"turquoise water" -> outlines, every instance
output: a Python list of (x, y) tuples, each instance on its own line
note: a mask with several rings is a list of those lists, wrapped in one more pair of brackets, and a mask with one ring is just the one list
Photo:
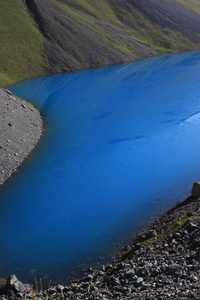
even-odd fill
[(40, 109), (45, 121), (45, 133), (38, 147), (20, 169), (18, 173), (0, 189), (0, 239), (1, 243), (0, 260), (0, 275), (7, 275), (14, 273), (24, 282), (32, 280), (36, 276), (43, 279), (63, 282), (71, 275), (75, 277), (83, 273), (83, 267), (97, 266), (106, 261), (125, 243), (131, 240), (131, 236), (155, 216), (189, 195), (193, 182), (200, 179), (200, 52), (151, 58), (133, 63), (105, 68), (39, 78), (22, 82), (9, 88), (13, 93), (32, 102)]

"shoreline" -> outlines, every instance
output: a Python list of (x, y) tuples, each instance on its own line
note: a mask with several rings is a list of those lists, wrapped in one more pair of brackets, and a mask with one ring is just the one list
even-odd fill
[(3, 300), (24, 298), (27, 299), (112, 299), (156, 299), (161, 300), (174, 298), (178, 300), (199, 299), (200, 297), (200, 234), (199, 228), (200, 224), (200, 192), (197, 196), (193, 193), (187, 199), (173, 207), (152, 223), (148, 228), (135, 236), (133, 242), (122, 249), (118, 257), (113, 260), (110, 264), (102, 266), (100, 270), (89, 268), (82, 279), (72, 281), (65, 285), (49, 286), (47, 290), (43, 290), (42, 285), (38, 277), (37, 287), (32, 287), (28, 284), (24, 284), (17, 279), (14, 275), (9, 276), (8, 280), (0, 278), (0, 293)]
[[(15, 275), (11, 275), (8, 279), (4, 278), (0, 278), (0, 294), (3, 300), (10, 299), (14, 300), (19, 298), (36, 299), (67, 299), (150, 299), (187, 299), (200, 299), (200, 232), (198, 229), (200, 225), (200, 192), (193, 191), (192, 195), (166, 212), (159, 218), (154, 221), (148, 228), (135, 236), (132, 244), (127, 245), (122, 249), (117, 258), (113, 260), (110, 264), (103, 266), (98, 270), (89, 268), (85, 274), (85, 278), (74, 280), (64, 286), (60, 284), (56, 286), (51, 286), (46, 290), (43, 291), (38, 277), (38, 293), (36, 286), (34, 292), (30, 284), (24, 284), (17, 279)], [(0, 186), (14, 173), (28, 155), (35, 147), (39, 140), (42, 134), (42, 127), (43, 123), (40, 114), (33, 105), (23, 100), (18, 98), (8, 91), (0, 88), (0, 130), (1, 134), (0, 145)]]
[(43, 122), (39, 112), (32, 104), (15, 96), (8, 90), (0, 88), (0, 186), (15, 172), (24, 160), (35, 147), (40, 139), (43, 129)]

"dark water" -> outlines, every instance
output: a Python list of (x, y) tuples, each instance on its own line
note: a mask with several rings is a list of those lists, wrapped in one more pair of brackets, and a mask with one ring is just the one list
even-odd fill
[(70, 275), (78, 273), (83, 267), (97, 265), (108, 259), (121, 245), (121, 241), (127, 242), (136, 231), (158, 213), (168, 208), (190, 194), (192, 183), (200, 178), (200, 53), (196, 52), (148, 59), (134, 63), (106, 68), (39, 78), (23, 82), (9, 89), (17, 95), (30, 101), (38, 106), (46, 120), (44, 137), (38, 147), (15, 176), (0, 190), (0, 250), (0, 272), (3, 276), (14, 272), (21, 280), (29, 281), (35, 277), (63, 281)]

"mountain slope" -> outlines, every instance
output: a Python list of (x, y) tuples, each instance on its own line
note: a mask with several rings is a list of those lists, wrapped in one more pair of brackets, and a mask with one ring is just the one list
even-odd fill
[(200, 49), (200, 0), (191, 0), (189, 4), (186, 0), (104, 0), (9, 0), (1, 0), (0, 7), (0, 85), (5, 85), (26, 78), (46, 74), (84, 69), (131, 61), (152, 55)]
[(44, 74), (48, 71), (48, 63), (45, 56), (43, 45), (44, 39), (31, 19), (29, 14), (23, 1), (17, 0), (1, 0), (0, 5), (0, 85), (5, 85), (26, 78), (39, 75)]
[(164, 28), (168, 27), (179, 32), (184, 36), (189, 39), (195, 42), (200, 42), (200, 35), (199, 37), (200, 29), (199, 31), (200, 22), (199, 15), (196, 13), (181, 6), (177, 3), (173, 1), (159, 0), (140, 0), (142, 1), (134, 0), (127, 0), (132, 6), (140, 11), (154, 23), (161, 25)]

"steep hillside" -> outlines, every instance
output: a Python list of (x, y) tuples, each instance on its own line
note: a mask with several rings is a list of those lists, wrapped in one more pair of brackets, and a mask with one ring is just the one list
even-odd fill
[(46, 59), (43, 46), (44, 38), (31, 19), (27, 10), (26, 6), (22, 0), (1, 0), (0, 5), (0, 85), (3, 86), (26, 78), (40, 75), (48, 72), (48, 63)]
[(177, 0), (174, 2), (176, 2), (183, 6), (184, 7), (197, 13), (200, 14), (200, 1), (198, 0), (189, 0), (191, 1), (185, 0)]
[(0, 7), (0, 85), (5, 85), (26, 78), (46, 74), (77, 70), (130, 61), (158, 54), (200, 49), (200, 0), (194, 0), (189, 1), (181, 0), (92, 0), (1, 0)]

